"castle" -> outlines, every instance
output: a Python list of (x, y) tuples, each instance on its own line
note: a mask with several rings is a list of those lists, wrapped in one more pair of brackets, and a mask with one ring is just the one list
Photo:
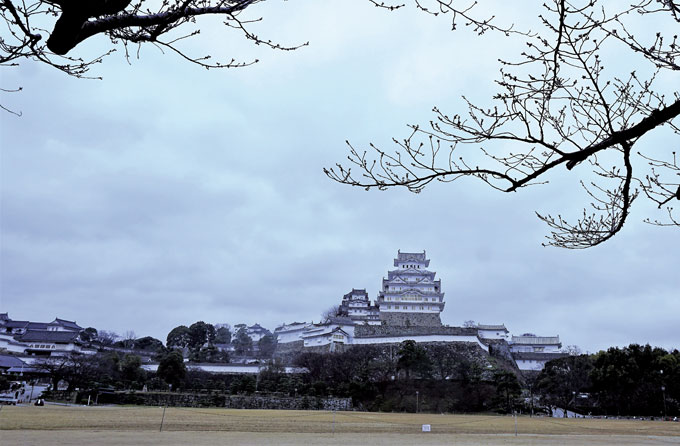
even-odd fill
[[(423, 343), (464, 343), (484, 354), (500, 355), (514, 362), (520, 370), (540, 370), (548, 360), (563, 356), (559, 336), (537, 336), (533, 334), (511, 335), (504, 324), (489, 325), (471, 324), (461, 327), (443, 325), (440, 316), (445, 307), (444, 296), (440, 279), (436, 279), (436, 273), (429, 270), (430, 262), (425, 253), (403, 253), (399, 250), (393, 264), (394, 269), (389, 270), (373, 303), (366, 289), (353, 289), (343, 296), (335, 314), (320, 323), (295, 322), (279, 326), (274, 332), (277, 339), (277, 352), (281, 354), (293, 353), (307, 349), (322, 351), (336, 351), (351, 345), (398, 344), (407, 340)], [(82, 339), (83, 329), (74, 322), (56, 318), (53, 322), (13, 321), (5, 312), (0, 317), (0, 351), (23, 357), (28, 363), (13, 366), (17, 370), (27, 370), (28, 364), (41, 357), (61, 356), (74, 352), (93, 354), (98, 350)], [(236, 325), (235, 328), (243, 328), (255, 342), (270, 331), (256, 324), (250, 327)]]
[(440, 279), (435, 279), (436, 273), (428, 269), (430, 264), (425, 251), (421, 253), (398, 252), (393, 264), (395, 269), (388, 271), (387, 278), (382, 278), (382, 287), (372, 304), (366, 289), (353, 289), (343, 296), (336, 315), (318, 324), (299, 322), (280, 325), (275, 331), (279, 346), (282, 350), (296, 350), (313, 348), (335, 351), (345, 345), (385, 344), (398, 343), (408, 340), (419, 342), (461, 342), (472, 343), (488, 353), (493, 349), (500, 351), (514, 360), (520, 370), (541, 370), (546, 361), (562, 356), (559, 336), (541, 337), (531, 334), (511, 337), (504, 324), (496, 325), (477, 324), (473, 326), (457, 327), (443, 325), (440, 317), (445, 305)]
[(388, 277), (382, 279), (382, 289), (379, 293), (374, 305), (372, 305), (365, 289), (354, 289), (343, 297), (339, 310), (338, 315), (348, 317), (356, 323), (364, 323), (370, 325), (409, 326), (441, 326), (440, 314), (444, 308), (444, 294), (441, 290), (441, 280), (435, 280), (435, 273), (427, 270), (430, 262), (425, 253), (403, 253), (399, 251), (394, 263), (396, 269), (388, 271)]

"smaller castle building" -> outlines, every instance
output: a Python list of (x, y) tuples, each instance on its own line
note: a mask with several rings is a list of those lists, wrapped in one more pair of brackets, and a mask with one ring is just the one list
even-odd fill
[(352, 289), (350, 292), (344, 295), (338, 311), (339, 315), (349, 318), (356, 323), (363, 323), (371, 325), (375, 325), (380, 324), (380, 320), (379, 311), (377, 307), (371, 304), (368, 294), (365, 289)]
[(567, 354), (560, 352), (562, 345), (558, 336), (539, 336), (530, 333), (526, 333), (519, 336), (512, 336), (509, 345), (512, 356), (520, 370), (532, 370), (537, 371), (543, 369), (545, 363), (551, 360), (567, 356)]

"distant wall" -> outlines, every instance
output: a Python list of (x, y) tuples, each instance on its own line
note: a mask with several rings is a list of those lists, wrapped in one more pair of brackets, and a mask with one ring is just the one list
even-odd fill
[[(266, 368), (266, 364), (233, 364), (211, 363), (185, 363), (188, 369), (193, 369), (216, 374), (233, 374), (237, 375), (248, 374), (257, 374), (262, 370)], [(147, 371), (156, 372), (158, 368), (158, 363), (152, 364), (144, 364), (140, 367)], [(285, 367), (283, 370), (284, 373), (291, 374), (301, 373), (305, 371), (294, 367)]]
[(477, 337), (477, 328), (472, 328), (443, 326), (433, 327), (413, 326), (409, 327), (399, 326), (398, 327), (386, 325), (377, 326), (367, 325), (359, 325), (355, 327), (355, 338), (368, 337), (394, 336), (415, 335), (437, 335), (441, 334), (450, 335), (470, 336)]
[(351, 398), (322, 398), (306, 396), (298, 398), (271, 396), (249, 395), (228, 395), (217, 393), (202, 394), (190, 393), (146, 392), (118, 392), (110, 394), (101, 395), (98, 403), (115, 404), (130, 404), (152, 406), (197, 407), (220, 407), (240, 409), (312, 410), (352, 410)]
[(390, 344), (398, 344), (407, 340), (412, 340), (418, 343), (436, 343), (440, 342), (447, 343), (473, 343), (477, 345), (483, 350), (488, 351), (488, 347), (484, 344), (480, 342), (476, 336), (446, 335), (405, 335), (401, 336), (395, 336), (368, 338), (354, 338), (354, 345)]
[(471, 328), (440, 326), (427, 327), (421, 326), (402, 327), (385, 325), (379, 326), (370, 326), (362, 325), (355, 327), (355, 337), (352, 343), (356, 345), (401, 343), (406, 340), (413, 340), (419, 343), (443, 342), (447, 343), (454, 342), (459, 342), (474, 343), (484, 350), (488, 352), (489, 350), (488, 346), (479, 339), (475, 328)]

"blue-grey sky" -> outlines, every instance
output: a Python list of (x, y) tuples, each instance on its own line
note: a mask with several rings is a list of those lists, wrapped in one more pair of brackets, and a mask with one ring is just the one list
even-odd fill
[[(427, 124), (435, 104), (445, 111), (463, 112), (461, 94), (484, 102), (493, 94), (499, 59), (522, 45), (493, 35), (478, 38), (466, 31), (451, 32), (448, 19), (432, 17), (409, 8), (390, 13), (360, 1), (307, 1), (263, 3), (249, 13), (266, 19), (256, 28), (259, 36), (293, 45), (310, 40), (310, 45), (289, 53), (251, 45), (237, 34), (211, 22), (190, 45), (198, 52), (247, 61), (258, 57), (260, 63), (243, 69), (204, 70), (149, 45), (127, 62), (120, 50), (91, 71), (104, 80), (76, 80), (39, 63), (24, 61), (18, 69), (2, 69), (2, 87), (23, 86), (22, 93), (2, 95), (3, 104), (23, 112), (23, 116), (1, 115), (1, 192), (0, 310), (15, 319), (50, 320), (58, 316), (86, 326), (163, 338), (174, 326), (196, 322), (261, 324), (271, 329), (284, 322), (315, 320), (352, 288), (365, 288), (374, 299), (397, 251), (426, 251), (446, 293), (442, 322), (456, 326), (469, 319), (484, 323), (504, 323), (513, 334), (560, 335), (564, 345), (575, 344), (588, 351), (635, 342), (678, 348), (677, 326), (680, 321), (679, 230), (647, 225), (641, 221), (660, 212), (641, 202), (636, 205), (623, 232), (602, 246), (580, 252), (541, 247), (548, 228), (535, 217), (534, 210), (577, 217), (588, 200), (578, 186), (579, 170), (554, 172), (551, 183), (508, 195), (491, 190), (473, 179), (433, 185), (417, 196), (404, 190), (366, 191), (330, 182), (321, 170), (347, 157), (346, 139), (361, 148), (372, 142), (387, 148), (391, 138), (408, 136), (407, 123)], [(77, 48), (78, 56), (100, 54), (108, 39), (97, 37)], [(668, 135), (640, 142), (666, 148), (679, 142)]]

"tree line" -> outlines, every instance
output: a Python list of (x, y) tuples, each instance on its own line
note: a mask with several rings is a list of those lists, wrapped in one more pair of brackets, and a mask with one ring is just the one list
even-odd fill
[(191, 362), (226, 363), (236, 359), (253, 356), (257, 359), (263, 360), (270, 359), (275, 351), (277, 342), (275, 336), (270, 333), (265, 334), (256, 342), (248, 335), (246, 324), (238, 324), (234, 327), (235, 331), (227, 324), (218, 324), (214, 325), (203, 321), (198, 321), (190, 325), (180, 325), (174, 328), (168, 333), (165, 343), (158, 339), (148, 336), (137, 338), (134, 331), (128, 331), (122, 336), (107, 330), (98, 330), (92, 327), (85, 328), (80, 334), (81, 341), (97, 346), (138, 351), (145, 355), (153, 355), (166, 354), (173, 350), (180, 350), (187, 358)]
[(542, 404), (570, 409), (578, 413), (606, 414), (618, 416), (647, 416), (680, 415), (680, 353), (677, 349), (670, 351), (648, 345), (633, 344), (622, 348), (615, 347), (590, 355), (570, 356), (548, 362), (538, 376), (527, 383), (527, 388), (538, 395)]
[(313, 396), (351, 397), (355, 407), (368, 411), (445, 412), (553, 413), (551, 409), (560, 408), (586, 415), (639, 416), (680, 416), (680, 351), (633, 344), (623, 348), (613, 347), (595, 354), (573, 355), (549, 361), (539, 373), (522, 373), (507, 359), (485, 355), (475, 347), (464, 344), (418, 344), (413, 341), (405, 341), (397, 345), (356, 345), (334, 353), (303, 351), (290, 358), (290, 364), (304, 369), (301, 373), (285, 373), (282, 359), (269, 359), (258, 374), (215, 374), (192, 368), (179, 349), (167, 349), (157, 354), (159, 364), (156, 372), (144, 371), (140, 356), (106, 350), (94, 355), (71, 354), (65, 357), (50, 358), (36, 364), (50, 375), (54, 389), (61, 380), (70, 391), (105, 388), (118, 390), (207, 391), (232, 394), (267, 394), (292, 397)]

